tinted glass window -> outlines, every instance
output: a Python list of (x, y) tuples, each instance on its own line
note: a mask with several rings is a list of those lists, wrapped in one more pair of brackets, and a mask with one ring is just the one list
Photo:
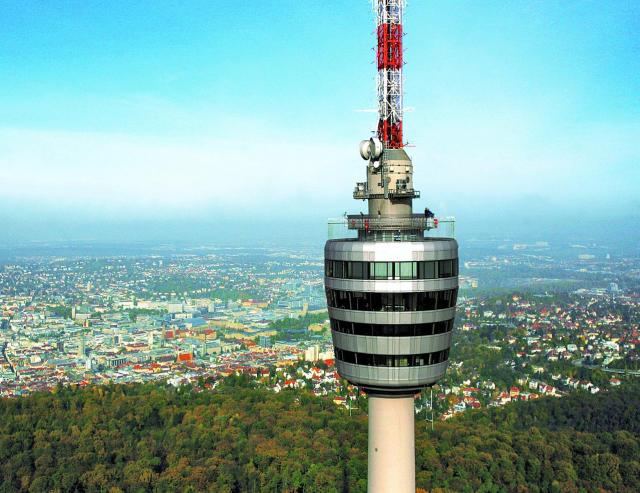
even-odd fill
[(453, 275), (453, 264), (452, 260), (441, 260), (439, 262), (438, 277), (441, 278), (445, 278), (452, 277)]
[(424, 336), (447, 333), (453, 329), (453, 319), (446, 321), (432, 323), (416, 324), (373, 324), (349, 322), (331, 319), (331, 328), (335, 331), (347, 334), (369, 336), (405, 337)]
[(452, 260), (408, 262), (358, 262), (329, 260), (325, 260), (325, 274), (329, 277), (352, 279), (374, 279), (378, 280), (397, 279), (405, 280), (418, 279), (429, 279), (453, 277), (458, 276), (458, 262), (456, 258)]
[(357, 279), (364, 279), (364, 262), (348, 262), (349, 269), (348, 270), (348, 278)]
[(357, 353), (336, 348), (335, 353), (337, 359), (349, 363), (368, 366), (389, 367), (405, 367), (424, 366), (436, 364), (447, 361), (449, 353), (448, 349), (432, 353), (427, 353), (416, 355), (383, 355), (363, 353)]
[(415, 262), (399, 262), (400, 271), (399, 275), (400, 279), (412, 279), (416, 278), (417, 273), (413, 270), (417, 263)]
[(328, 307), (345, 309), (369, 311), (388, 311), (392, 312), (413, 311), (426, 311), (451, 308), (455, 306), (457, 298), (457, 289), (430, 292), (408, 293), (379, 293), (326, 289)]
[(432, 279), (436, 277), (436, 261), (426, 261), (424, 262), (418, 262), (418, 279)]
[(391, 263), (385, 262), (376, 262), (372, 264), (373, 266), (373, 278), (383, 280), (392, 277), (391, 267)]

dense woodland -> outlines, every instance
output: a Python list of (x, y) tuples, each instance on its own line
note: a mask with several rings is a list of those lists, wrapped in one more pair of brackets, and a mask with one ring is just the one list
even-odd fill
[[(366, 492), (366, 416), (350, 416), (326, 398), (317, 398), (300, 391), (286, 391), (279, 394), (255, 388), (244, 378), (230, 378), (213, 391), (150, 385), (95, 387), (83, 389), (61, 388), (54, 394), (42, 394), (18, 399), (0, 400), (0, 491), (157, 492)], [(636, 492), (640, 483), (640, 387), (633, 386), (594, 396), (579, 393), (562, 399), (548, 399), (466, 414), (460, 418), (437, 424), (433, 433), (422, 420), (417, 422), (417, 487), (430, 492)]]

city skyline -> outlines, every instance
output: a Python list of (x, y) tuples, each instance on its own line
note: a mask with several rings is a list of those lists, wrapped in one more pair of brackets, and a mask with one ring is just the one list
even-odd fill
[[(57, 5), (8, 2), (0, 15), (6, 28), (0, 36), (0, 174), (3, 185), (0, 220), (7, 234), (3, 240), (104, 239), (128, 229), (141, 239), (155, 238), (176, 224), (206, 225), (215, 232), (248, 217), (247, 226), (288, 214), (293, 222), (318, 222), (318, 232), (324, 229), (323, 220), (351, 208), (350, 188), (361, 172), (355, 144), (365, 128), (375, 128), (374, 105), (374, 88), (373, 23), (357, 22), (363, 7), (357, 2), (342, 6), (339, 17), (320, 2), (249, 5), (235, 2), (192, 3), (189, 9), (168, 4)], [(637, 186), (640, 181), (639, 49), (636, 35), (640, 6), (619, 0), (605, 5), (516, 2), (507, 9), (500, 3), (411, 5), (406, 30), (411, 42), (410, 62), (406, 68), (407, 141), (416, 146), (407, 148), (417, 167), (416, 188), (423, 191), (422, 201), (441, 216), (456, 215), (462, 225), (509, 212), (512, 227), (523, 217), (548, 225), (551, 214), (570, 225), (577, 216), (609, 221), (638, 216)], [(448, 199), (454, 186), (466, 199), (454, 206)], [(342, 187), (324, 186), (329, 176)]]

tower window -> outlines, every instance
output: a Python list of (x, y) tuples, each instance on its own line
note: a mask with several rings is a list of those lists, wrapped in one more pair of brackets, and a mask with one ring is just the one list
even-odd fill
[(329, 307), (352, 310), (365, 311), (384, 311), (388, 312), (419, 311), (429, 311), (455, 307), (457, 299), (457, 289), (425, 292), (401, 293), (386, 293), (351, 291), (337, 290), (326, 288), (327, 303)]
[(411, 280), (432, 279), (456, 277), (458, 273), (458, 259), (447, 259), (449, 260), (406, 262), (369, 262), (325, 260), (325, 273), (326, 277), (363, 280)]
[(350, 322), (335, 319), (331, 319), (331, 327), (334, 331), (351, 335), (372, 336), (395, 337), (407, 337), (437, 335), (449, 332), (453, 329), (454, 319), (430, 323), (416, 324), (373, 324)]
[(414, 355), (384, 355), (364, 353), (358, 353), (337, 348), (335, 348), (335, 355), (337, 359), (346, 363), (356, 364), (365, 366), (386, 367), (416, 367), (434, 365), (448, 361), (449, 349), (430, 353), (426, 353)]

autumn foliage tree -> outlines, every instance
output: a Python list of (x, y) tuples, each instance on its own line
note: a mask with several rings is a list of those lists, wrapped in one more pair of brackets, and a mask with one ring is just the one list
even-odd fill
[[(366, 492), (367, 423), (364, 415), (349, 417), (347, 410), (301, 390), (276, 393), (254, 387), (248, 378), (236, 377), (223, 382), (214, 392), (188, 386), (178, 389), (157, 384), (104, 386), (83, 389), (61, 388), (54, 394), (36, 394), (25, 398), (0, 400), (0, 492), (241, 492)], [(628, 386), (600, 395), (575, 395), (560, 399), (547, 399), (476, 412), (436, 424), (434, 432), (421, 421), (416, 423), (416, 471), (418, 492), (509, 492), (528, 493), (557, 492), (633, 492), (640, 483), (640, 417), (637, 412), (640, 396), (639, 386)]]

